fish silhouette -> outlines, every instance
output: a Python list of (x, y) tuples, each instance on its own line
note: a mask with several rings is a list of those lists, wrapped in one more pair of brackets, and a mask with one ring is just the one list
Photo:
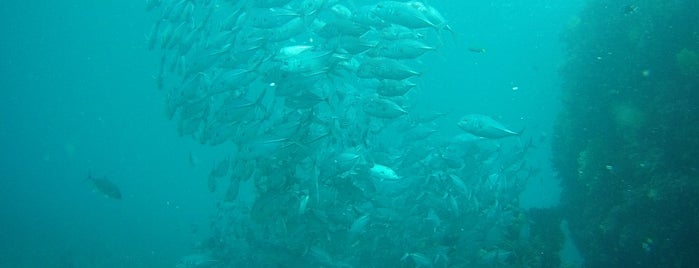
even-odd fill
[(122, 196), (119, 187), (105, 177), (97, 178), (92, 176), (89, 171), (87, 180), (92, 182), (96, 190), (108, 197), (114, 199), (120, 200)]

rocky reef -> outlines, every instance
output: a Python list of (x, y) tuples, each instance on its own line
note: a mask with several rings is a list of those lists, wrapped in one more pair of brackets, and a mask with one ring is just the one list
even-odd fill
[(571, 232), (586, 262), (586, 267), (695, 267), (699, 262), (699, 215), (699, 127), (699, 58), (699, 22), (694, 11), (699, 10), (699, 2), (688, 0), (659, 1), (655, 0), (634, 1), (633, 6), (627, 3), (592, 0), (563, 37), (567, 43), (568, 60), (563, 69), (563, 112), (558, 117), (553, 138), (554, 165), (562, 178), (563, 187), (562, 212), (570, 224)]

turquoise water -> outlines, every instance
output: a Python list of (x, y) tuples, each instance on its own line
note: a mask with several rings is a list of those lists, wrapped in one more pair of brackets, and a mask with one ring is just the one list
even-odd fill
[[(166, 92), (157, 90), (154, 79), (158, 73), (160, 52), (148, 51), (146, 37), (158, 15), (146, 12), (143, 0), (108, 3), (55, 1), (42, 3), (9, 0), (0, 6), (0, 54), (0, 117), (1, 164), (0, 172), (0, 267), (174, 267), (180, 258), (198, 250), (211, 236), (210, 223), (220, 224), (213, 216), (219, 213), (220, 193), (210, 194), (207, 188), (207, 176), (214, 163), (230, 153), (227, 146), (202, 146), (195, 138), (178, 136), (176, 120), (168, 120), (165, 113)], [(456, 42), (446, 38), (438, 51), (421, 56), (423, 75), (417, 80), (420, 90), (411, 97), (421, 110), (446, 112), (446, 116), (438, 122), (438, 131), (447, 136), (462, 133), (455, 124), (462, 115), (473, 113), (488, 114), (514, 129), (526, 129), (523, 140), (531, 139), (536, 143), (527, 156), (526, 162), (541, 170), (521, 193), (519, 204), (523, 208), (555, 206), (558, 201), (558, 182), (549, 165), (550, 155), (548, 143), (554, 119), (560, 107), (558, 71), (564, 60), (560, 34), (581, 7), (576, 0), (553, 4), (548, 1), (499, 1), (466, 3), (430, 1), (447, 19), (457, 35)], [(86, 180), (89, 172), (98, 177), (105, 176), (121, 188), (122, 200), (107, 199)], [(485, 53), (470, 52), (469, 48), (485, 48)], [(515, 140), (503, 141), (513, 146)]]

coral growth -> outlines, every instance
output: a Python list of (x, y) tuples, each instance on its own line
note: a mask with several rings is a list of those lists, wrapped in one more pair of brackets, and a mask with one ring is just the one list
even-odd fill
[(675, 58), (677, 66), (682, 74), (688, 76), (699, 77), (699, 54), (695, 50), (684, 48), (675, 54)]

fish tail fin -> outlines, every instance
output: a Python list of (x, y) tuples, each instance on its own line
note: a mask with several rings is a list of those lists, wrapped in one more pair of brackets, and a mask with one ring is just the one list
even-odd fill
[(270, 60), (275, 56), (272, 55), (268, 55), (264, 56), (258, 56), (251, 58), (253, 59), (248, 60), (248, 63), (252, 65), (248, 68), (250, 72), (251, 72), (258, 75), (264, 75), (264, 70), (261, 70), (262, 65)]
[(260, 94), (257, 98), (254, 103), (257, 106), (261, 106), (262, 104), (262, 102), (267, 92), (267, 88), (263, 88), (262, 92)]
[(268, 110), (263, 103), (264, 97), (265, 97), (268, 90), (265, 86), (260, 94), (256, 99), (253, 105), (253, 106), (256, 111), (260, 111), (260, 112), (264, 117), (264, 119), (267, 119), (270, 114), (269, 115)]
[[(432, 51), (436, 54), (437, 54), (438, 57), (442, 60), (446, 62), (449, 58), (448, 56), (444, 55), (440, 49), (437, 49)], [(442, 45), (441, 43), (440, 46)]]
[(453, 44), (457, 44), (458, 36), (457, 34), (449, 24), (445, 22), (446, 23), (438, 24), (433, 24), (432, 26), (436, 32), (435, 37), (437, 38), (438, 46), (439, 47), (443, 47), (445, 44), (443, 37), (444, 37), (444, 31), (449, 32), (449, 35), (450, 33)]
[(516, 138), (517, 136), (518, 142), (520, 147), (524, 147), (525, 145), (522, 141), (522, 135), (525, 131), (526, 130), (526, 126), (523, 126), (519, 131), (515, 133)]
[(446, 31), (449, 32), (452, 38), (452, 41), (455, 43), (453, 44), (457, 44), (458, 39), (458, 35), (453, 29), (450, 25), (445, 23), (442, 27), (441, 29)]
[(526, 126), (522, 127), (516, 134), (516, 135), (521, 137), (524, 132), (525, 132), (526, 128)]

